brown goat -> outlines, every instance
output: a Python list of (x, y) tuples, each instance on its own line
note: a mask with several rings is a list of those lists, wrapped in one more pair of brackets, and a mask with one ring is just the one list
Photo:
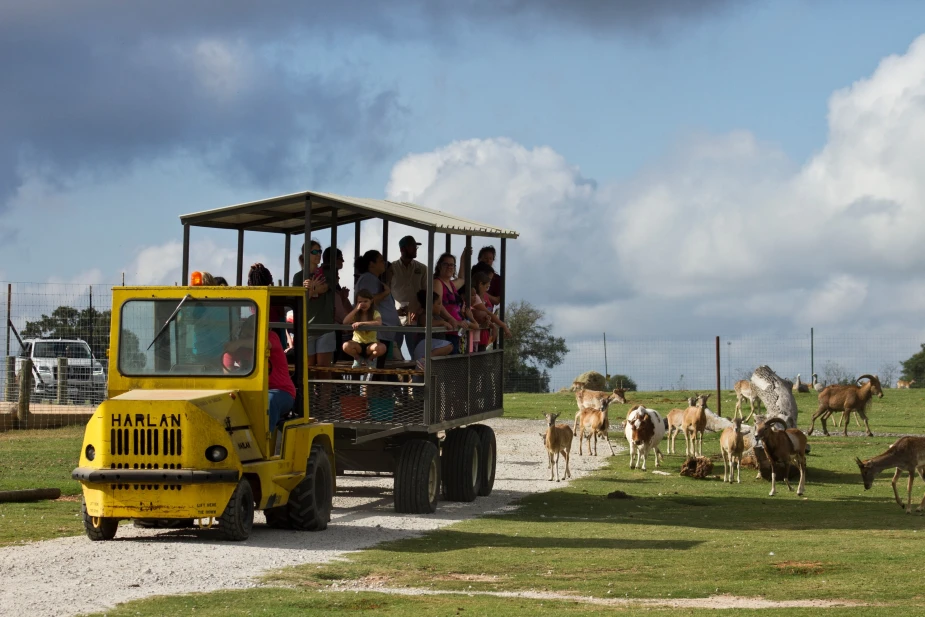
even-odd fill
[[(866, 491), (871, 488), (874, 478), (883, 470), (895, 466), (895, 472), (892, 481), (892, 486), (897, 504), (911, 514), (912, 486), (916, 472), (925, 480), (925, 437), (919, 437), (905, 436), (890, 445), (884, 453), (863, 461), (856, 457), (856, 462), (859, 466)], [(903, 505), (897, 490), (897, 482), (903, 471), (909, 471), (907, 505)], [(917, 509), (920, 513), (925, 507), (925, 495)]]
[(734, 426), (730, 426), (724, 429), (720, 438), (720, 442), (724, 465), (724, 482), (732, 483), (732, 478), (734, 471), (736, 474), (737, 482), (741, 484), (741, 461), (742, 455), (745, 449), (744, 436), (741, 432), (742, 419), (737, 417), (734, 420)]
[(820, 419), (824, 434), (828, 436), (826, 421), (834, 412), (842, 411), (842, 422), (844, 426), (844, 435), (846, 436), (851, 413), (854, 412), (864, 420), (868, 436), (873, 436), (869, 426), (866, 409), (874, 394), (882, 399), (883, 393), (879, 379), (875, 375), (865, 374), (858, 378), (858, 383), (867, 377), (868, 381), (862, 385), (831, 385), (825, 388), (818, 396), (819, 404), (817, 411), (813, 414), (811, 425), (807, 434), (812, 435), (816, 418)]
[[(787, 428), (786, 424), (780, 417), (773, 417), (764, 422), (760, 422), (755, 433), (756, 442), (760, 441), (763, 445), (771, 465), (771, 490), (768, 496), (774, 496), (776, 492), (776, 464), (784, 463), (786, 469), (784, 477), (788, 490), (792, 490), (789, 480), (789, 475), (792, 462), (795, 461), (800, 472), (800, 480), (797, 492), (798, 497), (803, 495), (805, 486), (807, 438), (798, 428)], [(785, 430), (775, 431), (771, 428), (777, 423)]]
[(576, 390), (576, 401), (579, 413), (586, 408), (603, 409), (604, 404), (608, 405), (615, 402), (626, 404), (625, 390), (619, 388), (609, 392), (582, 389)]
[(697, 397), (695, 405), (688, 407), (684, 413), (681, 427), (685, 437), (686, 447), (686, 456), (690, 457), (695, 456), (702, 456), (702, 447), (703, 435), (706, 427), (707, 417), (705, 412), (707, 400), (711, 394), (702, 394)]
[(761, 401), (749, 380), (739, 380), (734, 385), (734, 389), (737, 399), (734, 417), (742, 418), (743, 416), (741, 408), (742, 402), (747, 399), (749, 401), (751, 410), (750, 415), (745, 420), (746, 423), (753, 417), (756, 411), (756, 401), (759, 412), (761, 408)]
[[(669, 411), (665, 418), (666, 419), (668, 434), (668, 454), (675, 454), (675, 438), (680, 433), (683, 422), (683, 417), (687, 408), (680, 409), (674, 408)], [(695, 406), (697, 398), (696, 397), (688, 397), (688, 407)]]
[(572, 428), (565, 424), (556, 424), (555, 420), (559, 417), (559, 413), (544, 413), (548, 426), (544, 440), (548, 455), (548, 464), (550, 472), (549, 482), (553, 480), (553, 467), (555, 467), (555, 480), (560, 482), (558, 467), (560, 453), (565, 459), (565, 478), (571, 478), (569, 463), (570, 451), (573, 438)]
[(594, 437), (594, 446), (593, 455), (597, 457), (597, 440), (599, 436), (605, 440), (610, 447), (613, 456), (615, 453), (613, 447), (609, 440), (609, 420), (608, 413), (609, 401), (603, 405), (603, 410), (591, 408), (585, 408), (577, 414), (574, 427), (574, 433), (579, 437), (579, 454), (583, 455), (582, 445), (585, 435), (587, 435), (589, 454), (592, 454), (591, 445), (591, 438)]

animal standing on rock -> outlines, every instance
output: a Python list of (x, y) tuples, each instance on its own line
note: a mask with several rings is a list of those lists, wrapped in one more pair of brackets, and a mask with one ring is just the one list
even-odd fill
[(734, 389), (737, 399), (734, 417), (743, 418), (741, 407), (743, 400), (749, 400), (751, 411), (749, 416), (745, 420), (746, 423), (756, 414), (756, 401), (759, 412), (761, 408), (761, 401), (756, 392), (753, 390), (751, 382), (747, 380), (739, 380), (734, 385)]
[(646, 461), (648, 453), (654, 449), (656, 462), (656, 467), (660, 467), (663, 456), (658, 447), (666, 432), (666, 422), (656, 410), (646, 408), (640, 404), (632, 408), (627, 416), (624, 430), (630, 449), (630, 470), (640, 466), (642, 471), (646, 471)]
[(583, 438), (587, 434), (589, 454), (592, 454), (591, 449), (591, 439), (593, 434), (594, 440), (594, 446), (593, 455), (597, 457), (597, 440), (599, 436), (605, 440), (609, 446), (613, 455), (616, 455), (612, 445), (609, 440), (609, 421), (608, 412), (609, 402), (604, 404), (602, 410), (591, 408), (582, 409), (576, 416), (574, 430), (579, 439), (579, 454), (583, 456), (582, 446)]
[[(846, 436), (851, 412), (855, 413), (863, 419), (867, 430), (867, 436), (873, 436), (869, 426), (866, 410), (873, 396), (884, 397), (879, 379), (875, 375), (865, 374), (857, 379), (858, 385), (829, 385), (818, 395), (819, 405), (817, 410), (813, 415), (808, 435), (812, 435), (816, 418), (820, 419), (824, 434), (828, 436), (826, 421), (834, 412), (842, 411), (842, 422), (844, 426), (844, 436)], [(862, 385), (858, 384), (862, 379), (869, 379)]]
[[(784, 477), (788, 490), (792, 490), (789, 480), (789, 474), (792, 462), (795, 461), (800, 472), (800, 480), (797, 492), (798, 496), (803, 496), (805, 485), (807, 438), (798, 428), (787, 428), (786, 423), (780, 418), (774, 417), (758, 424), (755, 434), (756, 441), (760, 441), (771, 464), (771, 488), (769, 496), (774, 496), (776, 492), (776, 473), (775, 468), (778, 463), (783, 463), (786, 471)], [(776, 431), (772, 428), (775, 424), (779, 424), (783, 430)]]
[(720, 438), (720, 442), (724, 465), (724, 482), (732, 483), (733, 472), (736, 472), (737, 482), (741, 484), (741, 462), (743, 453), (745, 449), (745, 443), (744, 436), (741, 430), (742, 418), (734, 418), (734, 425), (724, 429)]
[(682, 422), (682, 432), (684, 433), (686, 446), (686, 456), (691, 457), (702, 456), (702, 449), (703, 435), (706, 427), (707, 419), (705, 410), (707, 400), (711, 394), (702, 394), (697, 397), (695, 405), (689, 407), (685, 410)]
[(559, 413), (544, 413), (548, 426), (544, 441), (547, 451), (550, 474), (549, 481), (553, 481), (553, 467), (555, 467), (555, 481), (560, 481), (558, 467), (560, 454), (565, 457), (565, 478), (571, 478), (569, 463), (570, 451), (573, 438), (573, 431), (567, 424), (556, 424), (555, 420), (559, 417)]
[[(681, 409), (676, 408), (669, 411), (666, 417), (666, 421), (668, 426), (668, 454), (675, 454), (675, 438), (681, 431), (684, 414), (687, 408)], [(688, 397), (688, 407), (694, 406), (696, 402), (696, 397)]]
[[(900, 507), (905, 509), (908, 514), (912, 513), (911, 501), (912, 497), (912, 488), (915, 474), (918, 473), (925, 482), (925, 437), (905, 436), (890, 445), (884, 453), (863, 461), (856, 457), (856, 462), (860, 469), (865, 489), (869, 491), (875, 477), (883, 470), (895, 466), (895, 471), (892, 482), (895, 500)], [(903, 471), (909, 471), (907, 504), (904, 506), (899, 496), (897, 488), (897, 482)], [(922, 512), (925, 507), (925, 495), (915, 511)]]

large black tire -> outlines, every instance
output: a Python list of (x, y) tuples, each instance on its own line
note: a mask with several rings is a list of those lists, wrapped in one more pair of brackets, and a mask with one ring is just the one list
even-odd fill
[(394, 501), (396, 513), (426, 514), (435, 512), (439, 498), (441, 479), (441, 467), (439, 450), (432, 442), (421, 439), (415, 439), (403, 444), (394, 478)]
[(115, 537), (118, 527), (118, 519), (106, 517), (95, 519), (88, 514), (85, 501), (82, 504), (82, 515), (85, 531), (90, 540), (95, 541), (106, 541), (111, 540)]
[(478, 494), (480, 489), (479, 463), (480, 459), (481, 441), (478, 434), (474, 431), (465, 428), (448, 431), (443, 446), (443, 452), (441, 457), (445, 496), (449, 501), (466, 502), (474, 501)]
[(491, 494), (495, 478), (497, 453), (495, 433), (491, 427), (479, 424), (468, 427), (479, 436), (481, 444), (481, 448), (479, 464), (480, 488), (478, 492), (478, 496), (487, 496)]
[(218, 520), (220, 534), (226, 539), (236, 541), (246, 540), (250, 535), (253, 525), (255, 506), (253, 491), (249, 481), (245, 478), (241, 478), (224, 511)]
[(288, 505), (289, 511), (289, 521), (292, 528), (301, 531), (320, 531), (326, 529), (331, 516), (333, 496), (333, 484), (331, 463), (324, 449), (319, 445), (314, 445), (307, 463), (306, 476), (290, 494)]

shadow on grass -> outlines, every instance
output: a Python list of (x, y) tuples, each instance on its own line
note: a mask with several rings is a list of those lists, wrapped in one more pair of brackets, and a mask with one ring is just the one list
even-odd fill
[(459, 550), (494, 548), (534, 549), (622, 550), (642, 551), (663, 550), (690, 550), (703, 543), (696, 540), (677, 540), (606, 538), (579, 538), (559, 535), (547, 537), (476, 532), (466, 532), (449, 529), (443, 529), (437, 534), (432, 535), (428, 541), (413, 542), (413, 549), (409, 549), (410, 543), (404, 542), (384, 544), (378, 548), (385, 551), (408, 553), (440, 553)]

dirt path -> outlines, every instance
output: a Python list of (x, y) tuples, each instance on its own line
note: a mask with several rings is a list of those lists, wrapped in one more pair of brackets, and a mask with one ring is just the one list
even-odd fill
[[(195, 530), (146, 530), (124, 523), (113, 542), (91, 542), (84, 536), (0, 548), (0, 613), (36, 617), (73, 615), (103, 610), (121, 602), (149, 596), (257, 586), (256, 577), (274, 568), (307, 563), (321, 564), (387, 540), (410, 537), (466, 519), (508, 509), (511, 503), (524, 495), (546, 491), (562, 484), (547, 482), (546, 453), (538, 434), (545, 428), (541, 421), (496, 419), (486, 422), (496, 430), (498, 447), (498, 463), (493, 494), (470, 503), (441, 503), (435, 515), (395, 515), (391, 497), (391, 478), (361, 477), (340, 478), (331, 524), (324, 533), (306, 533), (272, 530), (262, 526), (263, 516), (258, 514), (259, 525), (246, 543), (219, 541), (212, 533)], [(577, 457), (577, 447), (573, 447), (572, 475), (579, 478), (604, 463), (605, 457)]]

